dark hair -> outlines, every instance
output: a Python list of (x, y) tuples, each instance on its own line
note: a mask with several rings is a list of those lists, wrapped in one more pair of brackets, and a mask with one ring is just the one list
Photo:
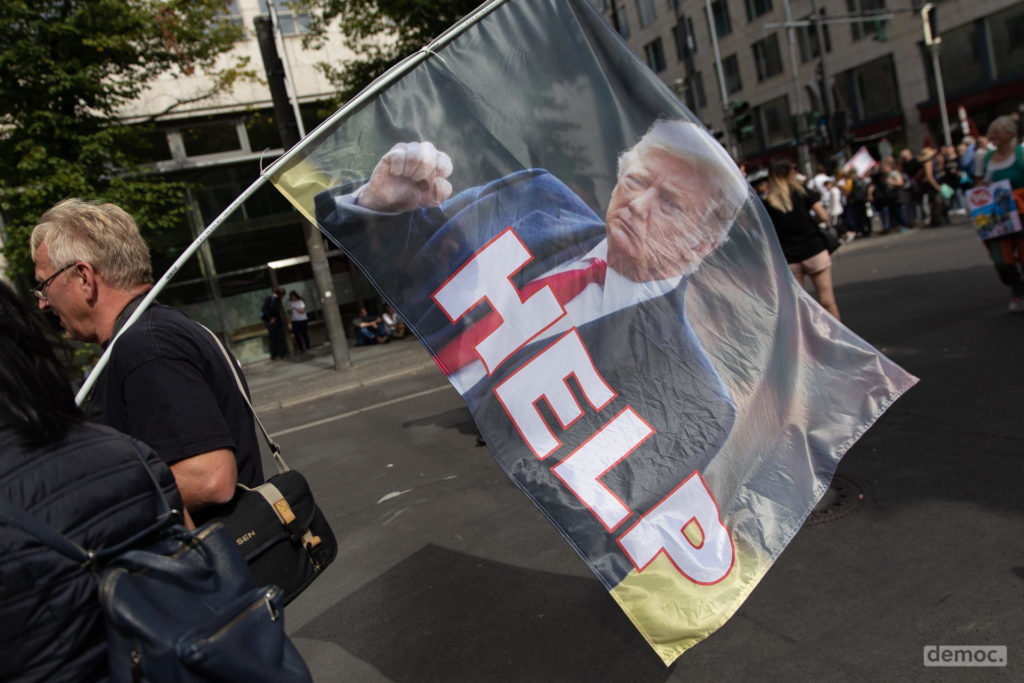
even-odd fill
[(64, 367), (55, 354), (50, 336), (29, 307), (6, 283), (0, 282), (0, 357), (3, 361), (0, 365), (0, 425), (13, 429), (30, 446), (40, 446), (57, 442), (65, 436), (70, 426), (81, 419), (81, 413), (75, 403), (74, 396)]
[(776, 157), (770, 160), (770, 174), (782, 178), (787, 178), (792, 170), (795, 166), (794, 162), (789, 157)]

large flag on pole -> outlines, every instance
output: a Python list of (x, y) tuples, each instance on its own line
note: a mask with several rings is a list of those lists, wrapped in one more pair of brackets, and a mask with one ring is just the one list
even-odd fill
[(277, 187), (360, 267), (430, 352), (465, 400), (499, 465), (573, 546), (666, 664), (723, 624), (750, 593), (825, 492), (842, 454), (915, 380), (826, 313), (792, 278), (765, 212), (729, 156), (585, 1), (514, 0), (491, 3), (370, 88), (320, 128), (268, 174)]

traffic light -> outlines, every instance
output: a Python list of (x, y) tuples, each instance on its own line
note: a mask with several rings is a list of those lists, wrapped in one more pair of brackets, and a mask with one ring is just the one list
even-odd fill
[(732, 101), (730, 104), (732, 128), (736, 142), (741, 142), (754, 134), (753, 115), (750, 109), (749, 103), (745, 101)]

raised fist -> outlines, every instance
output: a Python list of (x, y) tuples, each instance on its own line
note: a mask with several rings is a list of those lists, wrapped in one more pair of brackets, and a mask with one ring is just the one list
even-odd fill
[(451, 158), (445, 153), (438, 150), (429, 142), (396, 143), (378, 162), (371, 175), (369, 182), (359, 192), (356, 201), (359, 206), (383, 212), (401, 212), (438, 204), (451, 196), (452, 186), (447, 179), (453, 169)]

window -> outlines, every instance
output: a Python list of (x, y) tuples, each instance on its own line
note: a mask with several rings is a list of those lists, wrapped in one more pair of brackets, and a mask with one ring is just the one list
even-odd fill
[(771, 148), (793, 143), (795, 138), (788, 102), (788, 96), (783, 96), (760, 105), (757, 109), (757, 116), (763, 136), (765, 148)]
[[(275, 0), (274, 4), (278, 18), (281, 31), (283, 35), (289, 35), (301, 33), (308, 31), (311, 21), (311, 16), (309, 12), (298, 12), (293, 9), (291, 4), (285, 0)], [(267, 0), (259, 0), (259, 9), (262, 16), (269, 15), (269, 10)]]
[(752, 44), (757, 72), (758, 80), (763, 81), (783, 72), (783, 64), (777, 34), (773, 34)]
[(737, 56), (735, 53), (723, 58), (722, 65), (723, 75), (727, 92), (731, 94), (742, 90), (742, 83)]
[(772, 11), (772, 0), (745, 0), (745, 4), (747, 13), (748, 21), (753, 21), (754, 19)]
[(722, 37), (730, 34), (732, 30), (730, 17), (727, 0), (715, 0), (711, 5), (711, 9), (717, 37)]
[(242, 27), (243, 25), (242, 17), (238, 5), (237, 0), (226, 0), (224, 13), (221, 15), (225, 21), (235, 26)]
[[(885, 9), (885, 0), (846, 0), (847, 8), (850, 14), (873, 14)], [(873, 37), (877, 33), (874, 19), (869, 21), (851, 23), (851, 33), (853, 42), (866, 37)]]
[[(983, 37), (979, 33), (979, 24), (971, 23), (952, 30), (942, 32), (942, 44), (939, 56), (944, 88), (947, 94), (972, 89), (979, 84), (987, 81), (985, 62), (987, 58)], [(925, 60), (929, 75), (928, 84), (932, 98), (935, 97), (934, 75), (931, 68), (932, 62), (926, 47)], [(1015, 38), (1019, 50), (1020, 38), (1018, 34)]]
[[(797, 40), (802, 63), (805, 63), (820, 56), (821, 52), (818, 40), (818, 33), (814, 26), (797, 28)], [(829, 28), (827, 24), (821, 24), (821, 32), (825, 45), (826, 52), (832, 52), (832, 47), (829, 32)], [(824, 16), (824, 10), (820, 10), (820, 14)], [(808, 15), (804, 20), (809, 20), (811, 15)]]
[(654, 4), (654, 0), (635, 0), (639, 22), (641, 28), (648, 26), (654, 22), (656, 15)]
[(692, 42), (686, 34), (686, 24), (681, 20), (673, 29), (673, 35), (677, 58), (680, 61), (685, 60), (687, 54), (692, 48)]
[(851, 112), (856, 122), (880, 118), (899, 113), (899, 93), (892, 55), (890, 54), (863, 64), (837, 75), (835, 92), (839, 109)]
[(691, 110), (695, 111), (702, 107), (707, 106), (707, 102), (703, 79), (701, 72), (692, 72), (689, 77), (690, 88), (687, 91), (687, 105)]
[(625, 6), (620, 5), (613, 12), (613, 22), (617, 23), (617, 29), (622, 38), (627, 40), (630, 36), (630, 30), (627, 15), (625, 10)]
[(991, 40), (992, 54), (994, 65), (994, 77), (1001, 80), (1024, 73), (1024, 43), (1020, 40), (1024, 32), (1024, 5), (1019, 3), (1014, 6), (990, 16), (987, 21)]
[(667, 67), (661, 38), (660, 37), (645, 45), (644, 49), (647, 62), (651, 69), (656, 72), (661, 72)]

